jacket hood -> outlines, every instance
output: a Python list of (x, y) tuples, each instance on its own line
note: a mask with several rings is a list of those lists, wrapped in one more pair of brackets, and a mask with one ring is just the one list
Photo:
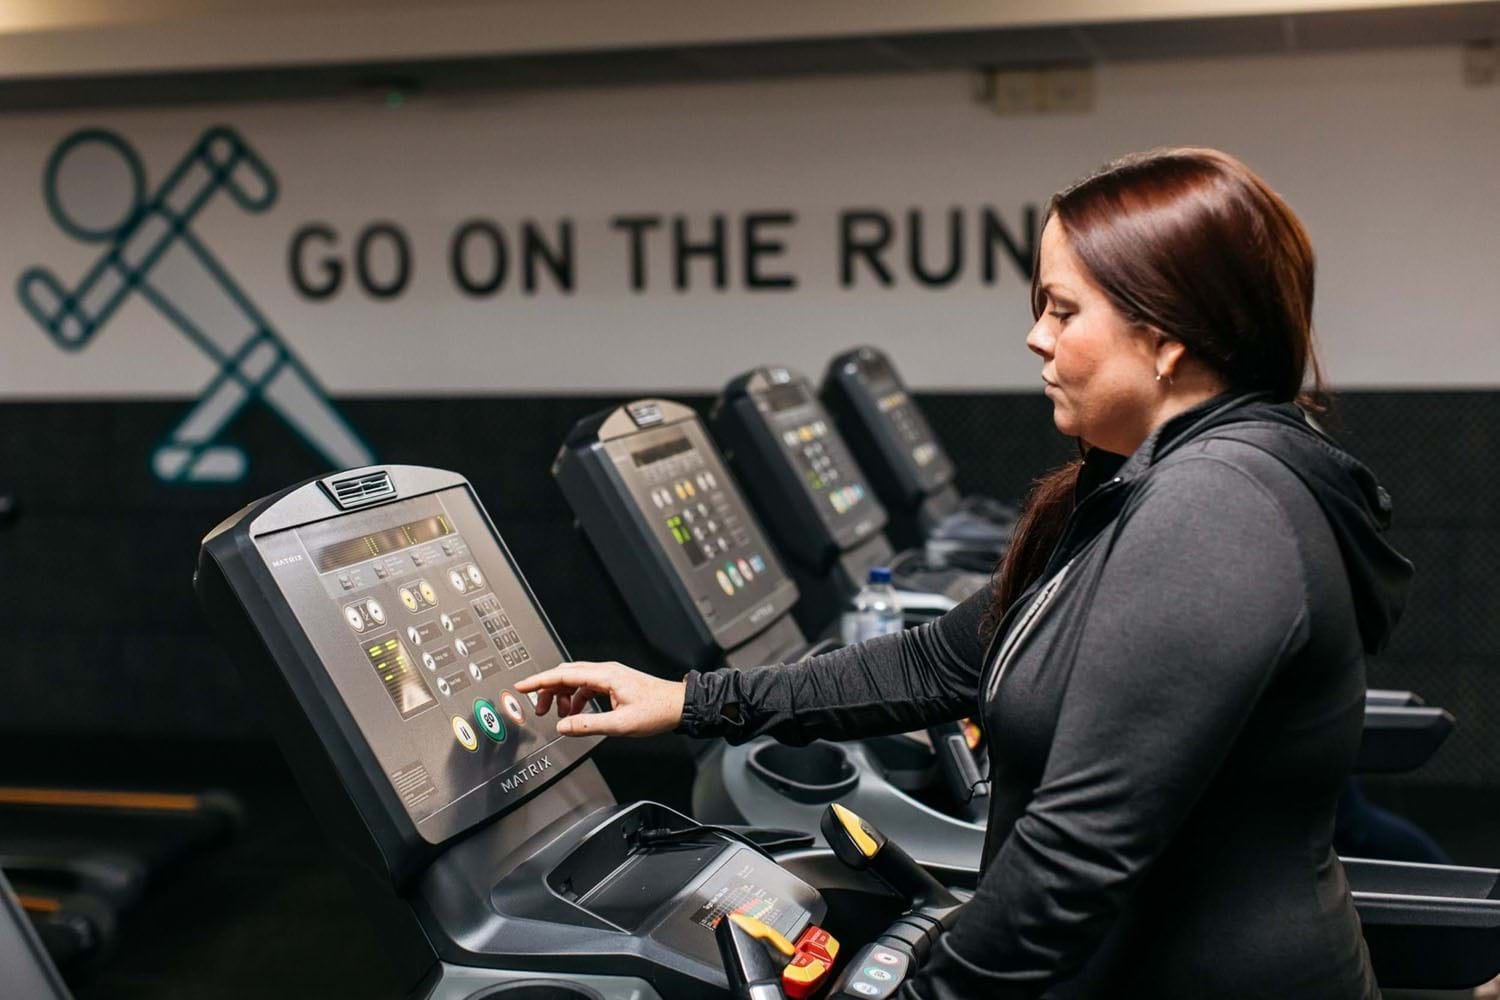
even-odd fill
[(1414, 565), (1392, 547), (1384, 535), (1392, 517), (1392, 500), (1371, 471), (1315, 426), (1301, 408), (1291, 403), (1273, 403), (1260, 396), (1220, 397), (1176, 417), (1159, 429), (1125, 465), (1153, 464), (1186, 443), (1211, 437), (1237, 440), (1265, 450), (1290, 467), (1317, 500), (1335, 534), (1352, 589), (1360, 634), (1366, 651), (1373, 654), (1385, 648), (1405, 606)]

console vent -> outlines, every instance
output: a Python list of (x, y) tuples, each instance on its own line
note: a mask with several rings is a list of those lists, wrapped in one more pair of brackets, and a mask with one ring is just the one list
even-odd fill
[(396, 490), (388, 472), (382, 471), (327, 482), (327, 486), (335, 502), (343, 509), (349, 509), (395, 496)]
[(637, 426), (643, 428), (661, 423), (663, 418), (660, 406), (655, 400), (632, 403), (627, 406), (627, 410)]

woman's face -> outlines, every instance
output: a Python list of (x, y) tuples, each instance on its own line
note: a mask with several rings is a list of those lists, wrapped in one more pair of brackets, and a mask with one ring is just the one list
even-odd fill
[(1128, 322), (1090, 278), (1068, 244), (1063, 228), (1054, 217), (1047, 222), (1040, 239), (1039, 282), (1045, 308), (1026, 338), (1027, 346), (1043, 360), (1042, 373), (1046, 394), (1053, 404), (1055, 425), (1063, 434), (1083, 439), (1087, 445), (1123, 455), (1131, 454), (1155, 426), (1164, 383), (1156, 381), (1158, 337), (1151, 331)]

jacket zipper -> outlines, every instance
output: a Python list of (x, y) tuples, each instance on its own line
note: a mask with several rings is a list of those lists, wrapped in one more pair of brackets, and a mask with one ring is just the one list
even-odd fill
[(991, 700), (996, 696), (1000, 682), (1009, 663), (1021, 645), (1035, 627), (1043, 612), (1051, 602), (1072, 564), (1070, 559), (1045, 585), (1007, 637), (996, 656), (995, 663), (986, 686), (985, 701)]
[[(1076, 557), (1076, 553), (1069, 554), (1061, 567), (1054, 572), (1052, 567), (1071, 548), (1076, 531), (1086, 512), (1103, 498), (1112, 494), (1124, 484), (1123, 477), (1115, 476), (1090, 492), (1069, 515), (1058, 544), (1041, 576), (1046, 580), (1048, 572), (1053, 574), (1024, 614), (1023, 619), (1008, 630), (1003, 620), (992, 642), (1000, 642), (1000, 650), (994, 657), (995, 666), (985, 686), (985, 701), (992, 699), (997, 691), (1001, 674), (1019, 644), (1031, 630), (1036, 618), (1049, 602), (1062, 578)], [(994, 648), (993, 644), (986, 652), (987, 660)]]

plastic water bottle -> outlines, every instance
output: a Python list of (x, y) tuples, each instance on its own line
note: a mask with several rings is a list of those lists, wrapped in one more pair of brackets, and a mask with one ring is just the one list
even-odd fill
[(904, 625), (902, 610), (891, 582), (891, 570), (886, 567), (872, 567), (869, 572), (867, 583), (853, 599), (853, 609), (844, 613), (842, 624), (842, 637), (846, 645), (861, 642), (878, 636), (900, 632)]

